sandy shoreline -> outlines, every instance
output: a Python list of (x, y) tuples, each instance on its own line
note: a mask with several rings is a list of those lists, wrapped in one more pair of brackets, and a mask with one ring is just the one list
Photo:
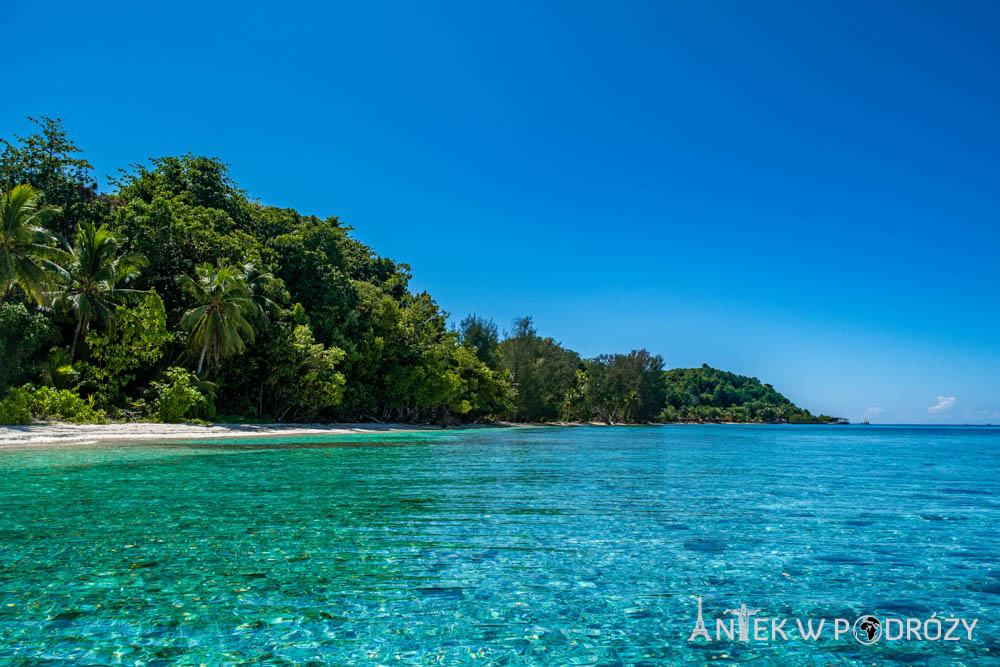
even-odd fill
[[(57, 423), (36, 423), (26, 426), (0, 426), (0, 450), (45, 445), (74, 444), (120, 441), (222, 438), (285, 435), (293, 436), (310, 435), (341, 435), (445, 430), (438, 426), (403, 424), (349, 423), (315, 424), (170, 424), (141, 422), (105, 424), (101, 425)], [(496, 422), (488, 424), (467, 424), (448, 428), (489, 428), (566, 427), (591, 426), (628, 428), (642, 425), (619, 424), (609, 425), (598, 422), (568, 422), (526, 423)], [(734, 425), (763, 425), (751, 423), (742, 423)]]
[(99, 425), (50, 423), (24, 426), (0, 426), (0, 449), (7, 449), (43, 445), (120, 441), (218, 438), (225, 437), (286, 435), (339, 435), (437, 430), (442, 429), (432, 426), (389, 424), (217, 424), (210, 425), (143, 423), (120, 423)]

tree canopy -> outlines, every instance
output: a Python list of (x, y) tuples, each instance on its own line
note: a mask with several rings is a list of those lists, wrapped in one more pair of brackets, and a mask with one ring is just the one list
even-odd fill
[(196, 155), (155, 158), (121, 171), (109, 193), (99, 193), (89, 165), (57, 119), (41, 118), (38, 133), (2, 141), (0, 156), (0, 403), (8, 392), (22, 403), (0, 414), (52, 414), (23, 403), (45, 394), (28, 385), (42, 384), (69, 397), (60, 405), (75, 406), (68, 420), (134, 417), (168, 420), (209, 418), (264, 421), (364, 420), (451, 423), (488, 420), (539, 422), (566, 420), (630, 423), (662, 421), (820, 421), (763, 383), (707, 367), (664, 371), (664, 359), (643, 349), (587, 359), (537, 331), (531, 316), (518, 317), (503, 337), (493, 320), (472, 314), (451, 328), (448, 315), (429, 294), (410, 288), (410, 266), (384, 257), (352, 236), (352, 228), (335, 217), (322, 218), (257, 202), (234, 182), (224, 161)]

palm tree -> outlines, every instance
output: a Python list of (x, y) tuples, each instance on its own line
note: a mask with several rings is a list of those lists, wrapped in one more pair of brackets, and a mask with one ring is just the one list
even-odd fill
[(45, 227), (45, 223), (61, 210), (53, 206), (39, 206), (41, 193), (28, 185), (17, 185), (0, 197), (0, 300), (4, 299), (13, 285), (17, 285), (41, 306), (47, 289), (53, 282), (53, 274), (58, 274), (60, 270), (56, 262), (65, 258), (66, 252), (54, 246), (58, 237)]
[(280, 307), (266, 295), (266, 290), (275, 280), (273, 273), (265, 266), (260, 266), (254, 262), (248, 262), (242, 268), (242, 278), (248, 289), (250, 297), (257, 309), (257, 320), (258, 324), (266, 323), (265, 314), (275, 315), (280, 311)]
[(206, 263), (196, 267), (195, 278), (185, 275), (177, 277), (180, 287), (191, 295), (200, 305), (186, 312), (179, 323), (189, 332), (189, 346), (200, 354), (196, 373), (200, 373), (206, 357), (216, 362), (221, 358), (243, 353), (246, 343), (254, 341), (254, 330), (247, 318), (253, 319), (258, 311), (246, 282), (238, 271), (226, 265), (216, 267)]
[(106, 325), (112, 321), (117, 304), (127, 296), (141, 292), (137, 290), (123, 289), (119, 285), (135, 277), (147, 263), (143, 256), (132, 254), (116, 255), (119, 245), (118, 240), (106, 226), (96, 227), (91, 223), (85, 222), (80, 224), (69, 260), (63, 268), (65, 285), (56, 293), (60, 301), (69, 305), (77, 320), (70, 355), (70, 362), (75, 356), (75, 352), (80, 334), (87, 331), (91, 322), (95, 320)]

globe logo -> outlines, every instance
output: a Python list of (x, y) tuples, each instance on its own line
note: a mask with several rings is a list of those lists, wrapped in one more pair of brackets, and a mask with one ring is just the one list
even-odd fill
[(882, 627), (880, 622), (875, 616), (866, 615), (858, 618), (855, 622), (853, 628), (854, 635), (858, 642), (865, 645), (872, 645), (880, 639), (882, 632)]

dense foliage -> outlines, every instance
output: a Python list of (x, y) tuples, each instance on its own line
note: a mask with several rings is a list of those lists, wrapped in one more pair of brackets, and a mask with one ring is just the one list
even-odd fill
[(156, 418), (165, 423), (176, 423), (196, 419), (210, 419), (215, 416), (214, 406), (209, 395), (202, 391), (203, 388), (195, 375), (183, 368), (173, 367), (164, 371), (164, 380), (151, 382), (151, 386)]
[(733, 422), (786, 421), (792, 423), (830, 422), (835, 419), (826, 415), (814, 416), (808, 411), (798, 407), (768, 384), (762, 384), (757, 378), (738, 375), (704, 365), (700, 368), (671, 370), (664, 373), (666, 406), (660, 416), (662, 421), (718, 421)]
[(190, 155), (155, 159), (121, 173), (111, 194), (98, 194), (90, 169), (57, 120), (44, 118), (35, 134), (3, 142), (0, 164), (0, 421), (19, 424), (33, 418), (78, 421), (130, 418), (176, 421), (200, 419), (302, 421), (359, 420), (448, 423), (502, 419), (518, 421), (597, 420), (612, 423), (691, 420), (816, 421), (765, 384), (710, 368), (664, 371), (663, 359), (644, 350), (586, 358), (537, 333), (530, 317), (517, 318), (503, 340), (495, 323), (479, 316), (466, 317), (455, 331), (431, 295), (410, 289), (410, 267), (380, 256), (351, 236), (351, 229), (334, 216), (325, 219), (260, 204), (238, 188), (219, 159)]
[(55, 420), (73, 423), (105, 423), (106, 417), (104, 412), (95, 406), (93, 395), (84, 400), (78, 393), (64, 389), (57, 389), (45, 386), (37, 388), (30, 384), (11, 388), (0, 402), (0, 424), (15, 425), (26, 425), (33, 419), (44, 420)]

